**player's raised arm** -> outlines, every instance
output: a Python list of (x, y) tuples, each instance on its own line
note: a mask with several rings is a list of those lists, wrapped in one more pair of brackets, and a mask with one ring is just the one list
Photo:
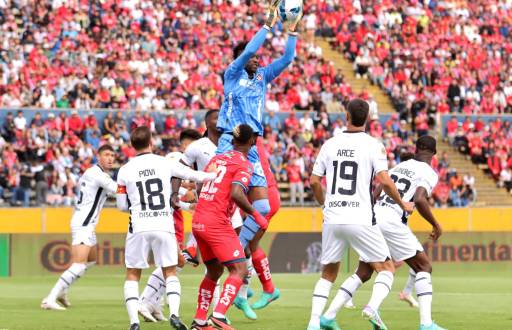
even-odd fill
[(238, 74), (244, 70), (247, 63), (256, 53), (266, 40), (267, 33), (271, 30), (275, 23), (277, 19), (277, 8), (281, 0), (271, 0), (268, 12), (268, 16), (264, 26), (256, 33), (251, 40), (244, 48), (240, 55), (235, 53), (236, 58), (227, 69), (225, 74), (225, 78), (229, 78), (230, 76)]
[(283, 56), (273, 62), (265, 67), (265, 81), (269, 82), (276, 78), (282, 72), (289, 66), (295, 57), (295, 52), (298, 34), (296, 31), (297, 26), (301, 19), (303, 14), (303, 10), (302, 7), (300, 13), (294, 22), (291, 22), (288, 28), (288, 38)]

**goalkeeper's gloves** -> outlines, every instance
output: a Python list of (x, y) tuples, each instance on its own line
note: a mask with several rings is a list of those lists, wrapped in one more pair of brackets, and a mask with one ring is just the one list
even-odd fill
[(278, 16), (277, 9), (282, 0), (270, 0), (268, 12), (267, 17), (267, 19), (265, 23), (265, 26), (269, 28), (269, 31), (274, 26), (277, 20)]

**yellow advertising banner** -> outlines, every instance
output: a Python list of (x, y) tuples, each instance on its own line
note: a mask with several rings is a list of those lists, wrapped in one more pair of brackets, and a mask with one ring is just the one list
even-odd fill
[[(2, 208), (0, 212), (0, 233), (66, 233), (70, 232), (69, 223), (72, 213), (72, 208)], [(512, 208), (449, 208), (447, 209), (434, 209), (434, 214), (443, 227), (445, 232), (512, 232)], [(282, 208), (271, 221), (268, 232), (320, 232), (322, 224), (322, 213), (320, 208)], [(120, 212), (116, 209), (107, 208), (102, 211), (97, 229), (97, 233), (126, 233), (128, 226), (128, 214)], [(431, 230), (430, 225), (416, 212), (409, 218), (409, 225), (414, 232), (427, 232)], [(191, 228), (191, 214), (184, 211), (185, 221), (185, 231), (189, 232)]]

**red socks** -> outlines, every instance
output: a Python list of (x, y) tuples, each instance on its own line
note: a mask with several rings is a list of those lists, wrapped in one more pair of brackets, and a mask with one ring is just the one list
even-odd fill
[(205, 277), (201, 283), (199, 289), (198, 296), (198, 300), (196, 312), (195, 319), (200, 320), (207, 320), (207, 316), (210, 304), (211, 304), (216, 285), (217, 283)]
[(213, 313), (225, 315), (227, 311), (233, 302), (240, 288), (244, 281), (238, 277), (231, 275), (229, 275), (225, 281), (223, 289), (218, 303)]
[(269, 293), (273, 293), (275, 289), (272, 279), (268, 259), (264, 251), (260, 247), (254, 252), (252, 254), (252, 262), (263, 288), (264, 292)]

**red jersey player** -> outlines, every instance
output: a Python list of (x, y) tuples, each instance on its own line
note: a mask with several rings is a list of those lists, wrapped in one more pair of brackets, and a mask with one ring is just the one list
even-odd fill
[(226, 280), (219, 301), (210, 319), (210, 324), (218, 329), (235, 329), (228, 325), (225, 315), (236, 296), (247, 273), (246, 258), (239, 239), (231, 224), (230, 220), (236, 206), (240, 207), (245, 213), (252, 215), (261, 228), (266, 228), (268, 224), (267, 220), (252, 207), (246, 196), (253, 169), (251, 164), (246, 157), (249, 150), (255, 141), (251, 127), (244, 124), (236, 127), (233, 132), (233, 140), (234, 150), (215, 156), (207, 166), (207, 171), (216, 170), (218, 174), (215, 180), (203, 186), (198, 201), (192, 222), (192, 230), (208, 272), (199, 286), (198, 303), (196, 313), (191, 329), (212, 329), (207, 322), (207, 314), (210, 306), (217, 281), (221, 276), (225, 266), (229, 271), (229, 275)]

